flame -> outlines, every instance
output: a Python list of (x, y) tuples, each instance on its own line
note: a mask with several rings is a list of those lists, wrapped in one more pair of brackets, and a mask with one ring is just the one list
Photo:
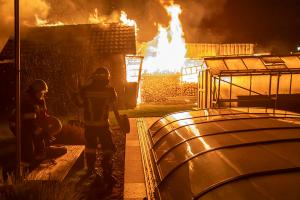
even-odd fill
[(96, 7), (94, 10), (94, 13), (89, 15), (89, 18), (88, 19), (89, 23), (96, 24), (96, 23), (100, 23), (101, 22), (99, 18), (98, 10)]
[(53, 23), (48, 23), (50, 22), (46, 19), (41, 19), (36, 13), (35, 17), (36, 21), (36, 25), (39, 26), (60, 26), (65, 24), (60, 21)]
[(179, 5), (175, 4), (174, 5), (166, 6), (165, 8), (168, 13), (171, 17), (171, 22), (170, 20), (168, 28), (162, 27), (159, 23), (158, 28), (158, 35), (152, 41), (148, 43), (147, 52), (148, 53), (145, 57), (144, 68), (147, 73), (164, 72), (170, 73), (175, 73), (179, 72), (184, 64), (185, 60), (186, 49), (185, 44), (184, 35), (179, 17), (181, 13), (181, 9)]
[(121, 12), (120, 19), (121, 23), (123, 23), (125, 25), (131, 26), (135, 26), (135, 28), (137, 24), (136, 24), (135, 20), (129, 19), (128, 20), (126, 12), (122, 11)]
[(138, 91), (137, 104), (138, 105), (140, 105), (142, 103), (141, 90), (141, 86), (139, 85)]

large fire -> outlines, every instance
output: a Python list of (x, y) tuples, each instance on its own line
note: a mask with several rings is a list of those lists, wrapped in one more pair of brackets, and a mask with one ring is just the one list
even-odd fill
[(161, 25), (159, 25), (158, 35), (152, 41), (148, 43), (147, 52), (147, 56), (146, 54), (143, 66), (145, 72), (150, 73), (157, 73), (155, 72), (164, 73), (173, 73), (180, 72), (183, 65), (184, 65), (185, 59), (186, 49), (185, 44), (184, 35), (179, 17), (181, 13), (181, 9), (179, 5), (173, 4), (175, 5), (165, 6), (165, 8), (171, 18), (171, 20), (168, 27), (164, 27)]

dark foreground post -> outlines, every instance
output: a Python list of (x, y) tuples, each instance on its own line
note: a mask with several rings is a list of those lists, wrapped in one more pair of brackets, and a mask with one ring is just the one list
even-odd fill
[(15, 58), (16, 88), (16, 139), (16, 176), (18, 180), (20, 177), (20, 173), (21, 153), (21, 141), (20, 143), (21, 137), (20, 108), (20, 31), (19, 10), (19, 0), (14, 0), (14, 30), (15, 36), (14, 41), (15, 45), (14, 46)]

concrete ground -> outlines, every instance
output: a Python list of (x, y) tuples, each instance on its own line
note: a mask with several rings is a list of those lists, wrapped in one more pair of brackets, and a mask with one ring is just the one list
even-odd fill
[[(146, 191), (145, 180), (141, 155), (141, 152), (138, 132), (137, 129), (137, 118), (131, 118), (130, 121), (131, 129), (130, 133), (126, 135), (125, 159), (124, 185), (124, 200), (141, 200), (147, 198)], [(155, 121), (159, 118), (156, 117), (154, 118), (144, 118), (148, 125), (148, 128)]]

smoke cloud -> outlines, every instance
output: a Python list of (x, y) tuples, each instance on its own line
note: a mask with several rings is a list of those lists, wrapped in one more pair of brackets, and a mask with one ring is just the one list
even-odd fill
[(129, 17), (137, 21), (138, 26), (140, 30), (138, 33), (138, 40), (145, 42), (152, 40), (158, 31), (158, 24), (162, 24), (164, 26), (168, 25), (170, 18), (167, 13), (164, 7), (173, 4), (178, 4), (182, 9), (182, 13), (180, 17), (182, 23), (185, 36), (187, 42), (221, 42), (225, 39), (227, 34), (225, 29), (220, 32), (216, 32), (214, 28), (206, 25), (206, 21), (210, 19), (215, 18), (222, 12), (227, 0), (157, 0), (150, 0), (146, 1), (142, 0), (133, 0), (131, 1), (121, 0), (120, 7), (126, 11)]
[[(122, 9), (128, 14), (128, 18), (136, 20), (139, 30), (137, 38), (140, 41), (149, 41), (154, 38), (158, 31), (158, 24), (167, 25), (170, 19), (164, 7), (171, 4), (179, 4), (182, 9), (181, 19), (185, 36), (187, 42), (201, 42), (205, 41), (210, 42), (223, 40), (226, 34), (225, 32), (219, 33), (205, 25), (205, 20), (210, 19), (211, 16), (216, 16), (224, 7), (226, 0), (170, 0), (119, 0), (118, 2), (109, 0), (49, 0), (20, 0), (20, 5), (21, 11), (20, 16), (22, 25), (27, 25), (34, 26), (36, 22), (35, 15), (42, 19), (46, 19), (50, 23), (55, 23), (59, 21), (65, 24), (76, 24), (89, 23), (89, 18), (97, 7), (99, 16), (110, 18), (115, 18), (115, 13), (119, 13)], [(13, 9), (13, 0), (0, 0), (0, 50), (9, 36), (13, 34), (13, 24), (14, 20)]]
[(208, 26), (204, 23), (212, 18), (216, 18), (217, 15), (223, 11), (223, 9), (227, 1), (225, 0), (208, 0), (204, 1), (192, 0), (186, 1), (182, 0), (178, 1), (181, 6), (183, 11), (181, 16), (183, 27), (187, 41), (192, 42), (220, 42), (225, 39), (227, 34), (223, 29), (221, 33), (214, 32), (210, 26), (214, 26), (212, 25)]
[[(29, 0), (31, 1), (24, 0), (20, 0), (20, 24), (23, 25), (31, 25), (31, 26), (35, 25), (35, 14), (36, 14), (41, 17), (47, 17), (50, 7), (48, 3), (42, 0)], [(0, 48), (1, 50), (6, 41), (8, 37), (9, 37), (13, 35), (14, 25), (14, 1), (12, 0), (0, 0)]]

